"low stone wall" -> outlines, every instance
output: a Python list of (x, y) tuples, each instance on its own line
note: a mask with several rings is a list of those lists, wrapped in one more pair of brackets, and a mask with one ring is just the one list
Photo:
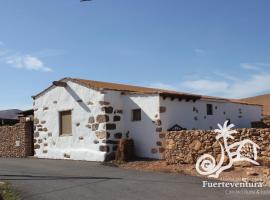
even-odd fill
[(13, 126), (4, 126), (0, 127), (0, 157), (24, 157), (33, 155), (33, 151), (32, 138), (33, 134), (32, 133), (32, 122), (26, 122), (22, 119), (21, 121)]
[[(218, 161), (221, 155), (221, 148), (219, 144), (216, 140), (216, 133), (212, 130), (182, 130), (184, 131), (170, 132), (165, 132), (165, 159), (168, 164), (195, 164), (198, 157), (206, 153), (211, 155)], [(241, 141), (244, 139), (249, 139), (256, 143), (259, 147), (258, 152), (258, 157), (257, 161), (262, 165), (266, 166), (270, 166), (270, 128), (260, 129), (252, 128), (247, 129), (236, 129), (237, 133), (233, 134), (234, 140), (229, 139), (227, 144), (231, 144), (235, 142)], [(247, 146), (240, 153), (248, 155), (251, 151), (251, 148)]]

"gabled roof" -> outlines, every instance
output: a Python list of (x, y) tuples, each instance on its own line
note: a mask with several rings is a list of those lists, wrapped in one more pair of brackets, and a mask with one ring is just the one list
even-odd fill
[[(124, 93), (128, 93), (147, 94), (158, 94), (163, 97), (166, 98), (166, 97), (183, 99), (194, 100), (202, 99), (216, 101), (220, 101), (236, 103), (254, 105), (259, 105), (246, 102), (241, 100), (235, 99), (229, 99), (216, 97), (206, 96), (189, 93), (179, 92), (170, 90), (166, 90), (162, 89), (145, 87), (137, 86), (122, 84), (114, 83), (89, 80), (74, 78), (64, 78), (60, 80), (58, 81), (61, 82), (65, 82), (70, 81), (84, 86), (93, 89), (100, 91), (105, 90), (109, 90), (120, 91)], [(55, 86), (53, 85), (51, 86), (40, 93), (32, 97), (35, 99), (53, 87)]]

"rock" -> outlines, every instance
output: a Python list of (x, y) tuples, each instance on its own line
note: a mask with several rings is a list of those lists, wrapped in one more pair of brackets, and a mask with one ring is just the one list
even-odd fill
[(114, 111), (116, 112), (114, 113), (123, 114), (123, 110), (119, 109)]
[(202, 144), (201, 143), (199, 140), (195, 140), (189, 145), (189, 149), (190, 148), (196, 151), (200, 150)]
[(95, 133), (97, 138), (100, 139), (105, 139), (107, 135), (106, 131), (102, 130), (103, 131), (96, 131)]
[(88, 122), (89, 123), (91, 124), (95, 122), (95, 120), (94, 116), (90, 116)]
[(156, 154), (158, 152), (156, 148), (152, 148), (151, 151), (152, 154)]
[(252, 168), (247, 168), (246, 170), (246, 174), (249, 176), (258, 176), (259, 175), (256, 171), (256, 169)]
[(165, 113), (166, 111), (166, 107), (162, 106), (160, 106), (159, 111), (159, 113)]
[(107, 115), (98, 115), (96, 118), (96, 122), (98, 123), (102, 123), (110, 121), (109, 120), (109, 116)]
[(263, 174), (267, 175), (269, 178), (270, 174), (270, 169), (269, 168), (267, 169), (263, 169)]
[(106, 113), (106, 114), (110, 114), (113, 113), (113, 107), (109, 106), (110, 107), (103, 107), (100, 109)]
[(48, 107), (43, 107), (43, 111), (45, 111), (49, 109)]
[(116, 116), (113, 117), (113, 120), (114, 122), (122, 120), (121, 119), (121, 117), (116, 115)]
[(66, 153), (64, 153), (64, 157), (66, 158), (70, 158), (70, 155)]
[(114, 145), (118, 144), (118, 141), (112, 140), (103, 140), (102, 143), (109, 144), (116, 144)]
[(166, 150), (162, 147), (159, 148), (159, 153), (162, 153)]
[(114, 136), (114, 138), (119, 139), (123, 138), (122, 137), (122, 133), (120, 131), (119, 133), (115, 133)]
[(105, 145), (101, 145), (99, 148), (100, 151), (103, 152), (109, 152), (110, 150), (109, 146)]
[(162, 132), (162, 127), (157, 127), (156, 130), (156, 132)]
[(39, 119), (38, 118), (34, 118), (34, 124), (39, 124)]
[(170, 149), (174, 149), (175, 147), (175, 143), (173, 139), (169, 139), (167, 140), (166, 141), (166, 148), (170, 150)]
[(37, 137), (39, 137), (39, 132), (35, 132), (34, 135), (35, 139)]
[(107, 130), (115, 130), (116, 128), (116, 124), (112, 123), (109, 123), (105, 124), (106, 131)]
[(84, 126), (90, 129), (92, 129), (92, 125), (90, 124), (86, 124), (88, 125)]
[(89, 102), (88, 100), (87, 105), (94, 105), (94, 103), (90, 101)]
[(161, 141), (157, 141), (156, 144), (158, 146), (162, 146), (162, 142)]
[(98, 130), (99, 126), (99, 124), (95, 123), (96, 124), (92, 124), (91, 129), (92, 127), (92, 131), (94, 131)]
[(160, 133), (159, 136), (159, 138), (165, 138), (165, 133)]
[(266, 157), (262, 156), (264, 157), (259, 157), (257, 160), (258, 163), (260, 163), (260, 165), (270, 167), (270, 158)]
[(154, 122), (157, 126), (161, 126), (162, 125), (162, 121), (159, 119), (157, 120), (154, 121)]
[(106, 105), (110, 105), (110, 102), (104, 101), (99, 101), (99, 103), (101, 106)]
[(185, 162), (188, 164), (194, 164), (195, 162), (194, 163), (194, 158), (190, 152), (185, 158)]
[[(224, 159), (223, 164), (224, 165), (229, 163), (229, 159), (227, 155), (224, 155)], [(219, 155), (216, 157), (216, 161), (218, 164), (221, 158), (221, 154), (217, 154)]]

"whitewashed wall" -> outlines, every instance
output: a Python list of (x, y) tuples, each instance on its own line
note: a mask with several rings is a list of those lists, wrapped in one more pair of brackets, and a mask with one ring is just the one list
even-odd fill
[[(170, 98), (165, 99), (161, 98), (160, 101), (160, 105), (166, 107), (166, 112), (161, 114), (161, 118), (163, 125), (163, 129), (166, 130), (176, 124), (188, 129), (210, 129), (217, 128), (217, 123), (222, 123), (229, 118), (231, 122), (235, 124), (237, 128), (247, 128), (251, 126), (251, 122), (256, 121), (260, 121), (261, 117), (261, 107), (257, 106), (241, 104), (224, 102), (220, 102), (208, 100), (199, 100), (195, 102), (191, 101), (187, 102), (185, 100), (179, 101), (178, 99), (174, 99), (172, 102)], [(206, 104), (213, 104), (213, 115), (207, 115), (207, 111)]]
[[(135, 149), (136, 155), (141, 157), (156, 158), (160, 158), (160, 155), (157, 153), (151, 153), (152, 148), (156, 146), (156, 143), (159, 139), (159, 135), (156, 131), (156, 125), (154, 122), (159, 119), (159, 95), (151, 95), (135, 94), (133, 95), (127, 95), (123, 96), (124, 124), (124, 133), (129, 132), (130, 138), (134, 139), (135, 145)], [(132, 121), (132, 109), (142, 108), (142, 117), (141, 121)]]
[(110, 130), (106, 130), (109, 136), (107, 139), (107, 145), (108, 145), (110, 149), (109, 153), (111, 153), (117, 149), (117, 143), (121, 138), (125, 138), (124, 127), (124, 119), (123, 112), (124, 114), (123, 103), (123, 96), (120, 91), (103, 91), (105, 92), (104, 101), (109, 103), (108, 107), (109, 106), (113, 108), (113, 113), (109, 113), (105, 114), (109, 116), (109, 120), (107, 123), (111, 124), (115, 124), (116, 128)]
[[(163, 99), (157, 94), (127, 94), (123, 95), (120, 91), (96, 91), (72, 82), (68, 81), (68, 88), (53, 87), (34, 101), (35, 118), (39, 120), (36, 125), (35, 138), (35, 156), (41, 158), (66, 159), (97, 161), (104, 161), (107, 155), (116, 150), (116, 143), (121, 138), (125, 138), (127, 135), (135, 141), (135, 152), (137, 156), (160, 159), (164, 150), (162, 142), (162, 130), (164, 131), (176, 124), (188, 129), (207, 129), (216, 128), (217, 123), (223, 123), (227, 118), (239, 128), (246, 127), (250, 127), (250, 122), (261, 120), (261, 107), (248, 105), (207, 100), (199, 100), (195, 102), (175, 99), (172, 102), (170, 98)], [(59, 111), (72, 110), (72, 136), (59, 136)], [(132, 121), (132, 109), (142, 109), (142, 117), (141, 121)], [(91, 128), (93, 123), (97, 124), (97, 115), (106, 115), (108, 121), (99, 123), (97, 131)], [(213, 104), (213, 115), (207, 115), (206, 108), (207, 103)], [(107, 133), (105, 137), (99, 138), (96, 133), (100, 131)], [(160, 107), (166, 107), (165, 112), (160, 112)], [(95, 118), (94, 122), (89, 123), (89, 117)], [(101, 151), (100, 146), (109, 148), (105, 151)], [(106, 112), (103, 108), (108, 108)]]
[[(101, 108), (98, 102), (104, 100), (104, 94), (77, 84), (72, 82), (68, 82), (68, 88), (58, 87), (54, 87), (39, 97), (34, 102), (35, 118), (39, 119), (39, 124), (35, 124), (42, 127), (44, 131), (38, 131), (39, 127), (38, 126), (35, 132), (35, 136), (36, 145), (41, 146), (37, 149), (35, 149), (35, 156), (41, 158), (64, 159), (68, 158), (76, 160), (80, 160), (103, 161), (106, 153), (99, 150), (99, 144), (95, 144), (94, 141), (98, 139), (93, 131), (86, 126), (90, 116), (96, 117), (97, 115), (102, 113)], [(72, 136), (59, 136), (59, 111), (72, 110)], [(99, 130), (103, 129), (103, 125), (99, 125)], [(82, 100), (82, 102), (77, 102), (78, 100)]]

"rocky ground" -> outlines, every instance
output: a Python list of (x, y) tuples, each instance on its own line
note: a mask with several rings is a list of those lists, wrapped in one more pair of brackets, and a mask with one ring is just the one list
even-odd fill
[[(224, 181), (232, 181), (237, 182), (241, 181), (248, 182), (252, 181), (253, 182), (263, 182), (266, 186), (270, 187), (270, 167), (256, 166), (251, 165), (248, 163), (236, 163), (229, 171), (225, 171), (221, 173), (218, 179)], [(195, 176), (200, 176), (196, 171), (194, 164), (172, 165), (167, 165), (165, 161), (157, 160), (140, 160), (136, 161), (121, 163), (113, 162), (114, 165), (125, 169), (132, 169), (149, 171), (153, 171), (169, 173), (180, 173)]]

